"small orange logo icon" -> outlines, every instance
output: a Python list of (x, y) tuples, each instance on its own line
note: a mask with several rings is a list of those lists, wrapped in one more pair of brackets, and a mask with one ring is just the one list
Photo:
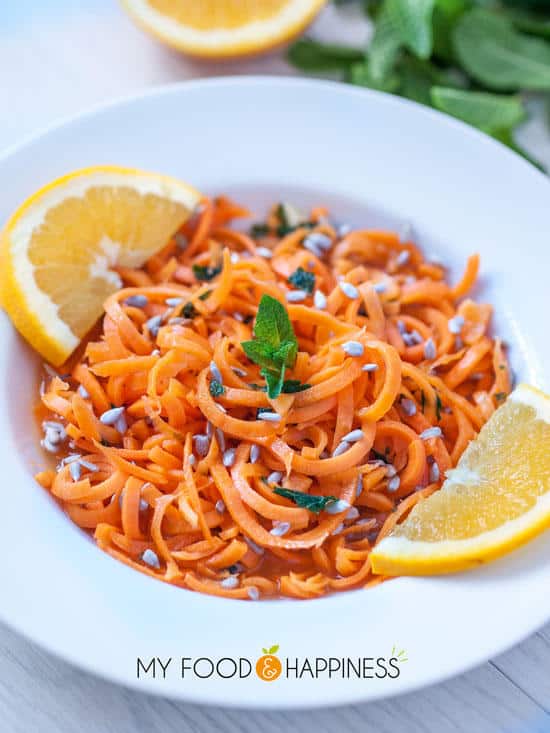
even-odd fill
[(265, 681), (274, 681), (279, 677), (282, 671), (282, 665), (279, 659), (275, 655), (279, 648), (279, 645), (274, 645), (268, 649), (264, 648), (262, 650), (264, 654), (257, 660), (256, 667), (256, 672), (259, 678)]

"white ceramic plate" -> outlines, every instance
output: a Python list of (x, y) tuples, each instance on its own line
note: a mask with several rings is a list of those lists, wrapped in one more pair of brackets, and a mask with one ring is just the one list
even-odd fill
[[(0, 321), (1, 443), (0, 618), (54, 653), (88, 670), (139, 689), (196, 702), (247, 707), (301, 707), (349, 703), (402, 693), (449, 677), (486, 660), (527, 636), (550, 618), (550, 533), (510, 556), (474, 572), (436, 578), (396, 580), (375, 588), (309, 601), (242, 602), (198, 595), (151, 580), (102, 554), (65, 516), (31, 477), (41, 462), (32, 412), (36, 386), (36, 359), (16, 336), (5, 316)], [(511, 343), (513, 367), (521, 378), (548, 388), (550, 349), (547, 330), (550, 182), (530, 165), (484, 135), (428, 109), (393, 97), (329, 83), (272, 78), (236, 78), (187, 83), (158, 90), (92, 112), (44, 133), (7, 154), (0, 162), (0, 221), (36, 188), (71, 169), (101, 163), (128, 165), (179, 176), (208, 193), (230, 192), (261, 213), (272, 200), (329, 204), (337, 218), (360, 225), (411, 223), (421, 245), (450, 263), (455, 277), (470, 252), (482, 253), (483, 277), (479, 295), (496, 306), (495, 328)], [(259, 657), (262, 647), (279, 644), (281, 661), (320, 657), (389, 657), (394, 646), (408, 654), (397, 678), (345, 679), (341, 675), (278, 679), (267, 684), (253, 673), (245, 679), (180, 677), (181, 658)], [(172, 657), (166, 679), (136, 679), (136, 657)], [(228, 675), (231, 662), (220, 669)]]

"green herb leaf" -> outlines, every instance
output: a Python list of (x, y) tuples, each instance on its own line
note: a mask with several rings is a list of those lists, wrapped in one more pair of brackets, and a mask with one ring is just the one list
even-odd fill
[(367, 61), (359, 64), (354, 64), (350, 72), (349, 81), (355, 85), (390, 93), (396, 93), (399, 91), (400, 81), (399, 75), (395, 73), (390, 73), (381, 79), (375, 78), (371, 70), (371, 66)]
[(550, 39), (550, 17), (546, 14), (532, 12), (528, 10), (517, 8), (512, 8), (506, 11), (506, 15), (511, 21), (516, 29), (525, 33), (532, 35), (539, 36), (543, 38)]
[[(373, 36), (368, 49), (368, 76), (376, 83), (382, 83), (390, 74), (397, 60), (402, 45), (402, 41), (387, 0), (385, 1), (378, 14)], [(371, 84), (362, 84), (367, 87)]]
[(471, 8), (472, 4), (471, 0), (436, 0), (432, 19), (433, 37), (433, 51), (435, 56), (448, 63), (454, 63), (454, 52), (452, 40), (452, 32), (457, 22), (464, 13)]
[(299, 69), (309, 72), (347, 71), (354, 62), (364, 59), (364, 52), (360, 49), (342, 45), (322, 43), (307, 38), (299, 40), (291, 46), (288, 52), (288, 60)]
[(299, 491), (292, 490), (281, 487), (274, 488), (274, 493), (275, 493), (290, 500), (295, 503), (298, 507), (305, 508), (314, 513), (317, 514), (326, 509), (327, 506), (337, 501), (337, 498), (333, 496), (326, 496), (312, 495)]
[(293, 285), (298, 289), (303, 290), (311, 294), (315, 287), (315, 274), (306, 270), (299, 266), (288, 278), (288, 282)]
[(265, 342), (275, 348), (277, 348), (286, 341), (296, 342), (296, 339), (293, 328), (285, 308), (280, 302), (271, 296), (267, 295), (263, 295), (260, 302), (253, 331), (256, 338)]
[(473, 79), (491, 89), (500, 90), (550, 90), (550, 45), (541, 39), (521, 34), (514, 27), (511, 21), (500, 14), (479, 8), (475, 8), (464, 14), (455, 27), (453, 34), (453, 42), (456, 55), (463, 68)]
[(386, 0), (389, 17), (393, 24), (401, 43), (417, 56), (424, 59), (429, 58), (432, 51), (432, 18), (435, 0)]
[(273, 352), (273, 360), (276, 366), (281, 366), (292, 367), (296, 361), (297, 351), (297, 343), (295, 339), (293, 340), (286, 340)]
[(204, 301), (208, 299), (212, 293), (214, 291), (210, 290), (207, 290), (198, 296), (199, 300)]
[(523, 103), (519, 97), (511, 95), (503, 95), (454, 89), (442, 87), (434, 87), (431, 91), (431, 99), (436, 108), (462, 120), (491, 134), (499, 129), (508, 129), (517, 125), (525, 119), (526, 115)]
[(283, 383), (281, 392), (287, 394), (300, 392), (311, 388), (311, 385), (306, 383), (302, 383), (298, 380), (294, 380), (285, 380)]
[(269, 398), (273, 399), (277, 397), (281, 394), (284, 378), (285, 369), (283, 365), (281, 365), (278, 370), (262, 368), (260, 372), (265, 379), (267, 387), (267, 393)]
[(298, 345), (293, 328), (285, 308), (279, 301), (268, 295), (264, 295), (260, 302), (253, 332), (256, 339), (242, 342), (242, 347), (249, 359), (261, 367), (261, 375), (265, 378), (269, 397), (273, 399), (280, 395), (284, 384), (285, 371), (287, 367), (292, 367), (296, 360)]
[(240, 344), (248, 358), (253, 362), (263, 368), (271, 369), (274, 365), (274, 361), (273, 357), (275, 349), (272, 345), (262, 340), (257, 339), (243, 342)]
[(263, 237), (269, 234), (270, 230), (268, 225), (265, 223), (256, 223), (251, 226), (250, 231), (250, 235), (255, 239)]
[(199, 314), (192, 302), (185, 303), (180, 312), (180, 316), (186, 318), (193, 319)]
[(205, 266), (194, 264), (192, 269), (195, 276), (197, 280), (202, 281), (209, 281), (211, 280), (220, 273), (222, 269), (222, 265), (214, 266)]
[(217, 397), (225, 393), (225, 388), (222, 383), (217, 380), (212, 379), (209, 386), (209, 391), (212, 397)]
[(261, 391), (266, 392), (267, 390), (266, 386), (254, 383), (249, 383), (250, 384), (248, 386), (252, 389), (256, 391)]
[(279, 649), (279, 645), (277, 644), (278, 645), (274, 645), (269, 649), (268, 653), (271, 654), (276, 654)]

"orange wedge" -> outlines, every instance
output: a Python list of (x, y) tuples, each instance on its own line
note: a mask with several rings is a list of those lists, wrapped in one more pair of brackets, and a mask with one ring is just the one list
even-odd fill
[(447, 478), (440, 490), (415, 506), (406, 519), (374, 548), (370, 556), (374, 573), (386, 575), (422, 575), (452, 572), (475, 567), (501, 556), (520, 546), (550, 526), (550, 397), (530, 386), (523, 384), (518, 386), (505, 403), (497, 410), (464, 452), (455, 469), (447, 473)]
[(214, 58), (236, 57), (264, 51), (287, 41), (300, 33), (306, 27), (325, 4), (325, 0), (120, 0), (130, 15), (142, 28), (169, 45), (191, 55)]
[(106, 297), (121, 287), (121, 281), (113, 266), (137, 267), (162, 248), (188, 218), (200, 201), (201, 195), (188, 185), (173, 178), (120, 167), (104, 166), (77, 171), (55, 181), (40, 190), (20, 206), (8, 222), (0, 238), (0, 298), (4, 308), (18, 330), (43, 357), (54, 365), (63, 363), (102, 314), (102, 306)]

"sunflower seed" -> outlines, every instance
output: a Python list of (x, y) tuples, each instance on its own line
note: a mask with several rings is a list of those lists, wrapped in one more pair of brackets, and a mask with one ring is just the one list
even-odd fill
[(344, 352), (350, 356), (355, 357), (359, 357), (363, 355), (364, 351), (364, 347), (362, 343), (358, 341), (351, 340), (346, 342), (341, 345)]
[(336, 457), (343, 454), (344, 453), (350, 448), (350, 443), (344, 440), (342, 440), (337, 446), (333, 452), (331, 457)]
[(410, 258), (410, 253), (408, 250), (404, 250), (400, 252), (395, 261), (396, 266), (402, 266), (408, 263), (408, 262)]
[(93, 473), (97, 472), (99, 471), (99, 467), (95, 464), (91, 462), (81, 458), (79, 461), (80, 466), (85, 468), (89, 471)]
[(105, 425), (114, 425), (120, 417), (124, 414), (125, 408), (123, 406), (106, 410), (99, 418), (101, 423)]
[(163, 316), (161, 315), (156, 315), (147, 320), (145, 324), (146, 327), (153, 338), (156, 338), (161, 325)]
[(250, 453), (250, 462), (252, 463), (256, 463), (260, 456), (260, 448), (257, 444), (253, 444), (251, 448)]
[(463, 316), (458, 315), (448, 320), (448, 328), (451, 333), (457, 335), (461, 333), (462, 329), (465, 324), (465, 320)]
[(286, 296), (286, 300), (291, 303), (296, 302), (300, 302), (306, 299), (309, 294), (304, 290), (290, 290), (292, 291), (287, 291)]
[(437, 427), (432, 427), (423, 431), (419, 434), (419, 438), (423, 440), (442, 437), (442, 432), (441, 428)]
[(316, 290), (314, 296), (314, 306), (319, 309), (325, 309), (327, 305), (327, 299), (325, 295), (320, 290)]
[(269, 411), (263, 411), (258, 415), (258, 419), (270, 422), (279, 422), (282, 416), (275, 412)]
[(231, 575), (221, 581), (221, 585), (223, 588), (230, 589), (236, 588), (239, 584), (239, 580), (235, 575)]
[(403, 410), (407, 416), (413, 416), (416, 414), (417, 410), (416, 406), (413, 400), (407, 398), (403, 398), (400, 402), (401, 406)]
[(70, 474), (73, 481), (76, 482), (80, 480), (81, 476), (81, 466), (79, 461), (74, 461), (76, 462), (71, 463), (69, 467)]
[(146, 306), (149, 301), (147, 296), (140, 294), (136, 294), (128, 297), (124, 300), (124, 304), (131, 307), (142, 308)]
[(215, 361), (212, 360), (209, 366), (212, 377), (221, 384), (223, 384), (223, 378), (221, 372), (218, 367)]
[(351, 505), (348, 501), (339, 499), (327, 505), (325, 511), (331, 515), (340, 513), (349, 509)]
[(397, 491), (400, 485), (400, 477), (398, 476), (394, 476), (388, 483), (388, 490), (391, 492)]
[(198, 455), (202, 457), (206, 456), (208, 453), (210, 441), (207, 435), (203, 435), (199, 434), (194, 436), (193, 439), (195, 444), (195, 448)]
[(432, 360), (436, 358), (437, 353), (435, 344), (432, 338), (429, 338), (424, 345), (424, 355), (425, 359)]
[(430, 483), (435, 483), (439, 481), (440, 477), (440, 470), (438, 464), (434, 462), (430, 468), (429, 477)]
[(342, 441), (347, 441), (345, 442), (351, 443), (356, 442), (364, 438), (365, 436), (364, 432), (360, 429), (355, 429), (350, 432), (344, 436), (343, 435)]
[(142, 561), (146, 564), (156, 569), (160, 569), (160, 562), (158, 556), (154, 551), (150, 549), (146, 549), (141, 556)]
[(339, 284), (340, 288), (346, 297), (353, 299), (357, 299), (359, 296), (359, 291), (354, 285), (350, 283), (342, 280)]
[(235, 450), (236, 449), (232, 448), (227, 450), (223, 453), (223, 465), (226, 467), (232, 467), (235, 461)]
[(289, 522), (281, 522), (270, 530), (270, 534), (274, 536), (283, 536), (289, 532), (291, 526)]

